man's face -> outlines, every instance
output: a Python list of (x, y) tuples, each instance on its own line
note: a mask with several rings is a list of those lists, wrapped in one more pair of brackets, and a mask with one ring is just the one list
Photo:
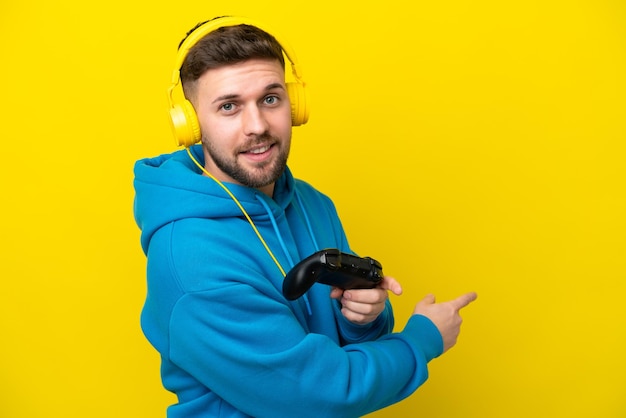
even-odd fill
[(193, 102), (200, 124), (205, 157), (205, 168), (219, 180), (230, 182), (256, 188), (271, 196), (275, 182), (285, 169), (291, 141), (291, 108), (285, 84), (284, 70), (277, 60), (252, 59), (244, 62), (209, 70), (198, 79), (196, 92)]

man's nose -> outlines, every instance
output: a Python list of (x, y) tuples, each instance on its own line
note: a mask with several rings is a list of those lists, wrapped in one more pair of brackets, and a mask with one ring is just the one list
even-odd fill
[(242, 119), (244, 133), (247, 135), (260, 135), (266, 132), (269, 126), (266, 118), (261, 109), (258, 106), (254, 105), (252, 106), (248, 106), (244, 109), (243, 116), (243, 121)]

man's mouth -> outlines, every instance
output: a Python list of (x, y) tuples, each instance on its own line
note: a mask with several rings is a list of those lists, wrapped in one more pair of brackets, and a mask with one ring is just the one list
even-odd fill
[(267, 151), (271, 148), (271, 145), (265, 145), (260, 147), (259, 147), (248, 150), (247, 153), (254, 154), (261, 154)]

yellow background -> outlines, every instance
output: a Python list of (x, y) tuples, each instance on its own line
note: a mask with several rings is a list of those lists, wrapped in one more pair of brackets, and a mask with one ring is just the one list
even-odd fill
[(404, 285), (405, 295), (393, 298), (400, 329), (416, 304), (429, 291), (444, 301), (470, 289), (479, 292), (479, 301), (463, 311), (465, 320), (458, 347), (431, 363), (431, 379), (407, 401), (371, 415), (377, 417), (626, 417), (626, 163), (626, 6), (622, 0), (565, 0), (406, 2), (264, 2), (241, 0), (224, 9), (211, 6), (222, 2), (60, 2), (4, 1), (0, 6), (2, 181), (0, 324), (0, 417), (160, 417), (173, 397), (160, 387), (158, 357), (140, 333), (139, 316), (145, 292), (145, 264), (132, 214), (132, 163), (137, 159), (175, 150), (167, 118), (166, 90), (178, 41), (197, 21), (223, 13), (257, 17), (288, 37), (303, 65), (313, 104), (310, 123), (294, 130), (292, 171), (335, 199), (355, 251), (377, 258)]

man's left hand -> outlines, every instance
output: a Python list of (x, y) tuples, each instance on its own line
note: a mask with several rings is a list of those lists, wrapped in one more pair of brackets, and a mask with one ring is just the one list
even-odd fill
[(381, 313), (385, 308), (388, 297), (388, 290), (399, 296), (402, 292), (402, 288), (398, 281), (389, 276), (385, 276), (378, 287), (370, 289), (356, 289), (344, 290), (334, 287), (331, 292), (331, 298), (340, 300), (342, 307), (342, 313), (347, 320), (359, 325), (365, 325), (374, 321)]

